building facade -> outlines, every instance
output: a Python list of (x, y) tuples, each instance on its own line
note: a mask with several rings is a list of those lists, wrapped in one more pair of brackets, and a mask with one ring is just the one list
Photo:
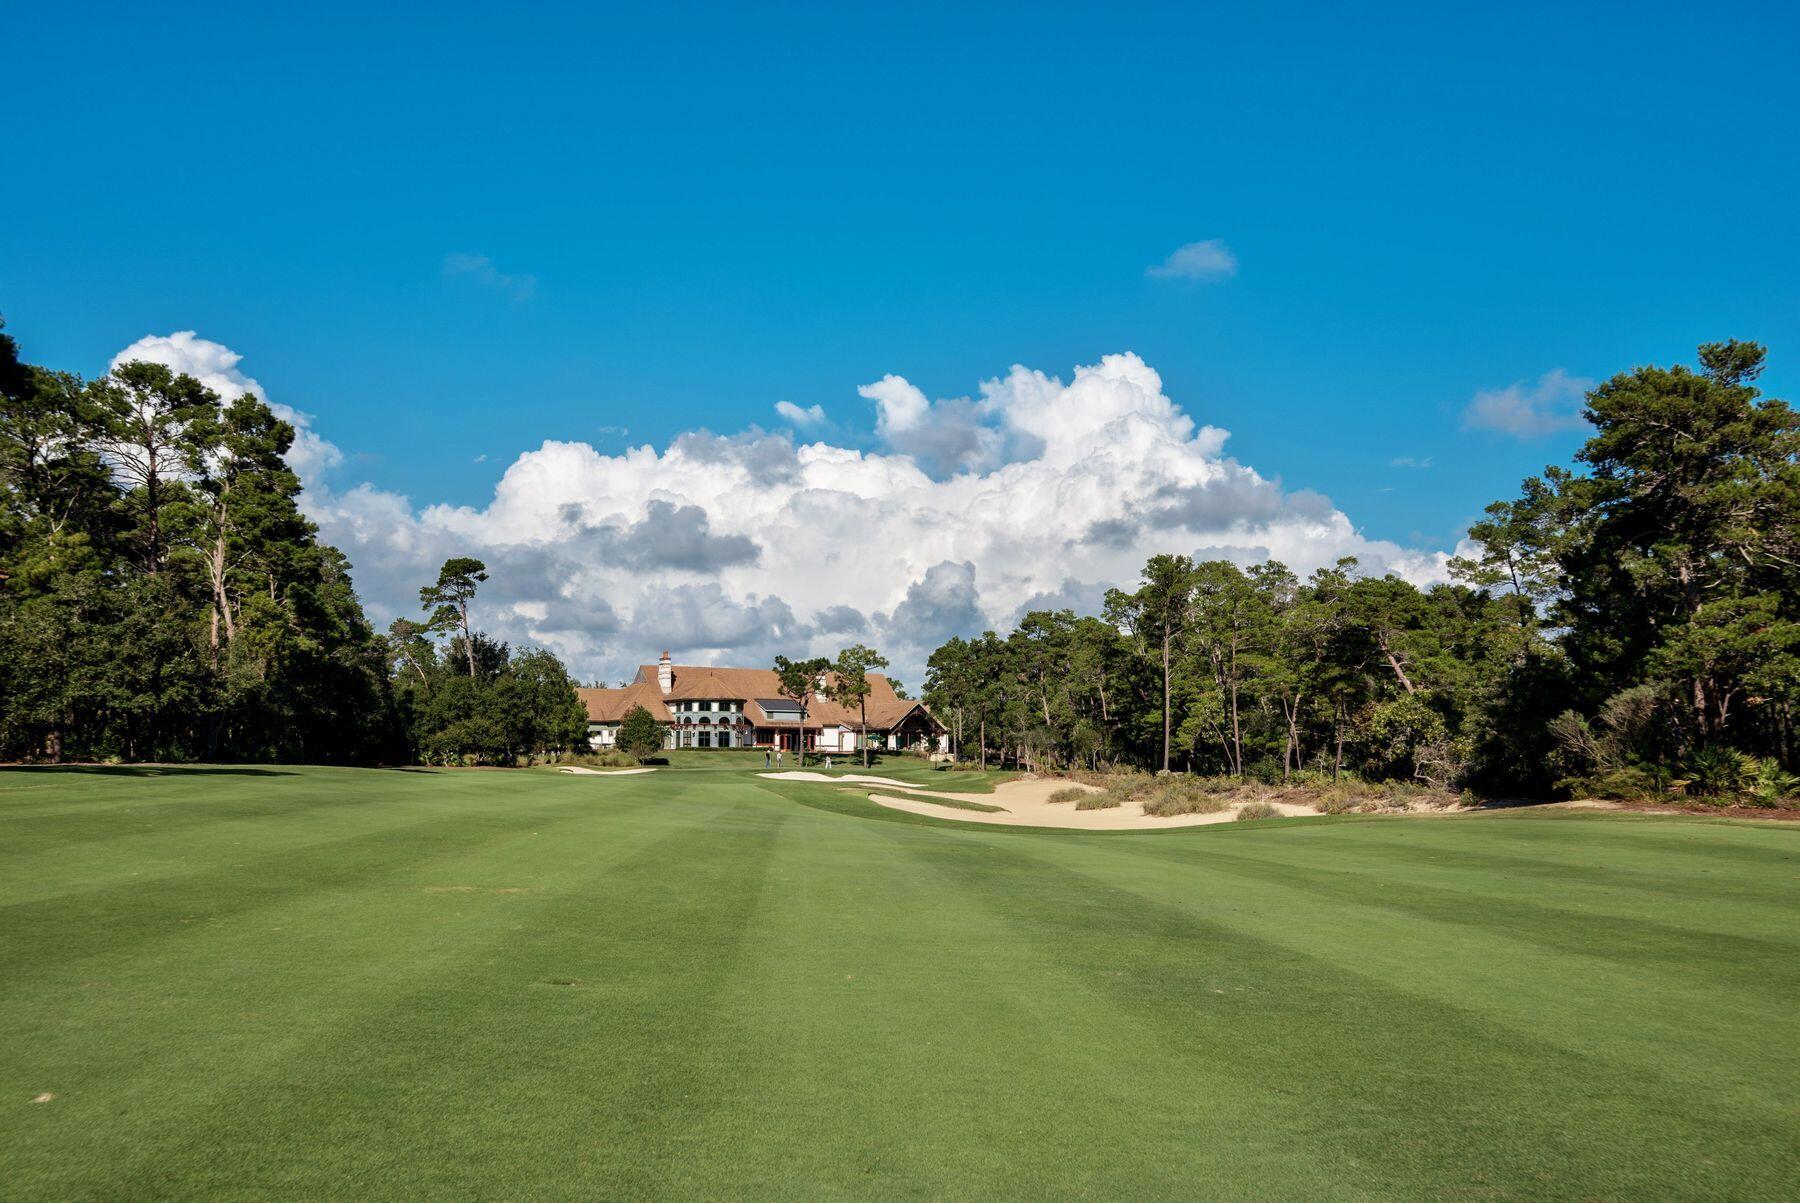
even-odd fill
[[(664, 748), (774, 748), (839, 753), (858, 752), (865, 708), (843, 706), (820, 695), (811, 700), (803, 719), (798, 702), (780, 694), (777, 674), (771, 669), (722, 668), (674, 665), (666, 651), (657, 664), (641, 666), (635, 679), (621, 688), (585, 688), (578, 691), (588, 711), (590, 744), (598, 750), (614, 747), (620, 723), (631, 710), (642, 705), (664, 728)], [(920, 702), (899, 697), (885, 675), (869, 674), (870, 693), (866, 704), (868, 738), (871, 748), (941, 752), (947, 748), (947, 733)], [(821, 695), (831, 680), (829, 673), (821, 681)]]

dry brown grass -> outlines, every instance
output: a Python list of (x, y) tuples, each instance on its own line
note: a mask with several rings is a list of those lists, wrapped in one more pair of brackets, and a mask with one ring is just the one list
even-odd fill
[(1159, 782), (1155, 794), (1144, 800), (1144, 813), (1164, 817), (1172, 817), (1177, 815), (1218, 813), (1228, 808), (1230, 801), (1227, 791), (1217, 788), (1214, 779), (1181, 777), (1171, 777)]
[(1102, 773), (1075, 769), (1055, 775), (1103, 789), (1108, 802), (1086, 802), (1074, 788), (1052, 794), (1052, 801), (1074, 801), (1081, 810), (1139, 802), (1147, 814), (1161, 817), (1213, 813), (1244, 804), (1273, 808), (1272, 803), (1306, 807), (1323, 814), (1372, 813), (1401, 813), (1445, 808), (1459, 804), (1458, 796), (1410, 782), (1369, 783), (1348, 775), (1337, 779), (1305, 773), (1286, 784), (1266, 784), (1250, 779), (1182, 774), (1154, 775), (1136, 769)]

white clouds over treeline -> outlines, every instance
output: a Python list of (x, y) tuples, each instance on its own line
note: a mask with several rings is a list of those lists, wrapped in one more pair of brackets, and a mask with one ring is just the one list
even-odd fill
[[(1164, 393), (1158, 373), (1128, 352), (1076, 369), (1068, 381), (1021, 366), (980, 384), (975, 396), (934, 400), (896, 374), (857, 390), (874, 405), (878, 447), (865, 449), (762, 432), (685, 432), (661, 450), (645, 444), (612, 456), (582, 442), (547, 441), (510, 464), (488, 503), (478, 508), (418, 502), (367, 484), (335, 490), (309, 460), (306, 510), (355, 565), (357, 586), (376, 621), (416, 613), (417, 590), (449, 555), (474, 555), (488, 562), (491, 577), (478, 602), (479, 622), (503, 638), (551, 647), (581, 676), (614, 680), (667, 647), (683, 660), (764, 664), (776, 653), (829, 652), (856, 638), (889, 653), (901, 678), (917, 684), (924, 658), (946, 637), (1006, 626), (1026, 608), (1047, 605), (1093, 609), (1108, 585), (1130, 585), (1151, 553), (1178, 552), (1250, 562), (1275, 557), (1303, 572), (1347, 554), (1420, 581), (1441, 576), (1444, 556), (1365, 538), (1326, 498), (1306, 490), (1291, 491), (1226, 455), (1227, 430), (1197, 423)], [(235, 373), (237, 356), (207, 343), (215, 362)]]
[(109, 368), (136, 361), (157, 363), (193, 377), (228, 403), (248, 393), (269, 405), (274, 414), (295, 427), (296, 439), (287, 457), (290, 465), (305, 480), (343, 462), (342, 451), (311, 429), (312, 416), (270, 399), (259, 382), (237, 369), (243, 357), (222, 344), (199, 337), (195, 331), (179, 331), (167, 336), (146, 336), (120, 351), (111, 361)]

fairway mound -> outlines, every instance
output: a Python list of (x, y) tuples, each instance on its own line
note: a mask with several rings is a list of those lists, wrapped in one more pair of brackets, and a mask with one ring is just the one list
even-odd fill
[(559, 772), (578, 775), (610, 777), (615, 776), (638, 775), (654, 772), (654, 769), (645, 767), (605, 770), (594, 769), (580, 766), (562, 766)]
[[(871, 792), (868, 797), (879, 805), (916, 814), (974, 823), (1087, 830), (1155, 830), (1235, 821), (1236, 807), (1213, 813), (1164, 817), (1145, 814), (1141, 803), (1131, 802), (1105, 809), (1077, 810), (1066, 803), (1051, 803), (1050, 796), (1072, 787), (1067, 780), (1027, 778), (998, 784), (992, 794), (954, 793), (920, 790), (902, 786), (911, 797), (903, 797)], [(934, 803), (929, 798), (1000, 806), (1002, 811), (978, 811)], [(1312, 808), (1283, 803), (1272, 804), (1282, 818), (1315, 814)], [(1077, 786), (1095, 793), (1102, 792), (1092, 787)]]

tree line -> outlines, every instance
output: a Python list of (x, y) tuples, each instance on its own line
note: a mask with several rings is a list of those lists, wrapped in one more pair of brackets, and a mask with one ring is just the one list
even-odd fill
[[(1793, 792), (1800, 759), (1800, 418), (1756, 387), (1766, 352), (1753, 342), (1705, 344), (1696, 367), (1643, 367), (1612, 377), (1586, 398), (1592, 433), (1570, 466), (1549, 466), (1470, 529), (1476, 554), (1449, 563), (1451, 581), (1423, 588), (1344, 560), (1302, 578), (1283, 566), (1152, 556), (1132, 590), (1110, 590), (1100, 616), (1034, 611), (1007, 634), (951, 639), (930, 656), (925, 699), (967, 759), (1033, 767), (1119, 764), (1275, 779), (1342, 773), (1537, 794), (1565, 786), (1627, 794), (1682, 783), (1697, 792)], [(353, 590), (348, 562), (300, 512), (300, 483), (285, 461), (295, 431), (253, 395), (227, 400), (160, 364), (132, 362), (93, 380), (24, 363), (14, 340), (0, 330), (0, 758), (514, 764), (585, 747), (585, 717), (566, 669), (549, 651), (510, 648), (481, 632), (471, 616), (485, 565), (455, 557), (420, 592), (420, 616), (373, 631)], [(827, 669), (837, 701), (860, 709), (878, 653), (860, 646), (828, 660), (778, 663), (784, 693), (807, 705)]]
[(1451, 582), (1420, 588), (1392, 575), (1368, 575), (1350, 558), (1301, 578), (1284, 566), (1152, 556), (1134, 590), (1110, 590), (1099, 618), (1065, 610), (1027, 613), (1010, 634), (951, 639), (930, 656), (926, 698), (966, 757), (1031, 767), (1112, 763), (1289, 781), (1300, 772), (1542, 794), (1562, 787), (1631, 796), (1683, 780), (1691, 792), (1794, 794), (1799, 756), (1794, 722), (1800, 693), (1800, 418), (1755, 387), (1766, 353), (1752, 342), (1703, 345), (1697, 369), (1645, 367), (1616, 375), (1589, 394), (1585, 414), (1594, 429), (1570, 468), (1553, 466), (1524, 482), (1518, 499), (1494, 503), (1470, 532), (1478, 553), (1449, 562)]
[(0, 330), (0, 758), (390, 763), (412, 761), (508, 763), (585, 744), (585, 716), (562, 664), (547, 651), (510, 651), (470, 626), (469, 603), (486, 570), (477, 561), (453, 560), (422, 594), (423, 621), (401, 622), (385, 637), (372, 630), (353, 588), (347, 558), (320, 539), (297, 505), (301, 484), (285, 460), (295, 432), (254, 395), (225, 400), (192, 378), (156, 363), (126, 362), (94, 380), (27, 364), (12, 337)]
[(385, 639), (396, 709), (413, 756), (428, 763), (509, 765), (551, 758), (588, 747), (587, 716), (570, 675), (555, 654), (543, 649), (513, 649), (476, 629), (470, 614), (479, 585), (487, 580), (487, 566), (478, 559), (455, 556), (444, 563), (435, 582), (420, 588), (423, 622), (396, 618)]

